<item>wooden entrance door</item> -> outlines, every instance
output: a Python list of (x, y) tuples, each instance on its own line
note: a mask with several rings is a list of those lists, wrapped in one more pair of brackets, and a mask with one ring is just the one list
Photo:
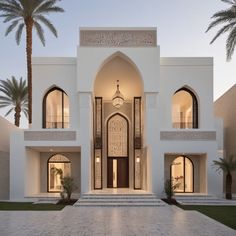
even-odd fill
[(109, 118), (107, 125), (107, 148), (108, 146), (107, 155), (107, 184), (108, 188), (125, 188), (129, 187), (129, 159), (128, 155), (129, 151), (128, 140), (129, 135), (128, 134), (128, 121), (125, 117), (118, 113)]
[(112, 158), (108, 158), (108, 178), (107, 182), (108, 184), (108, 188), (127, 188), (129, 187), (129, 183), (128, 158), (114, 158), (110, 157)]

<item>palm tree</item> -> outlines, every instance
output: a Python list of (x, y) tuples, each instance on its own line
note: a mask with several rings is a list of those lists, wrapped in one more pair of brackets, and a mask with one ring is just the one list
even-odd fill
[(16, 29), (16, 33), (15, 36), (17, 44), (19, 45), (22, 33), (24, 28), (26, 29), (26, 43), (27, 65), (27, 71), (28, 93), (28, 97), (29, 105), (28, 103), (29, 119), (29, 124), (33, 123), (32, 122), (32, 38), (33, 27), (35, 29), (39, 38), (45, 47), (45, 40), (43, 26), (42, 28), (41, 23), (44, 24), (57, 38), (57, 31), (51, 22), (44, 16), (50, 13), (57, 12), (65, 12), (62, 8), (55, 5), (59, 0), (0, 0), (0, 12), (3, 12), (0, 16), (5, 18), (4, 23), (10, 22), (10, 25), (7, 27), (5, 35), (7, 36), (13, 29)]
[(216, 166), (217, 170), (222, 171), (226, 174), (226, 190), (225, 195), (226, 199), (232, 199), (232, 172), (236, 170), (236, 160), (235, 156), (231, 156), (227, 159), (221, 158), (219, 158), (219, 161), (213, 161), (213, 164)]
[(231, 7), (225, 10), (220, 11), (215, 13), (212, 17), (212, 19), (214, 19), (208, 27), (206, 31), (207, 32), (214, 27), (219, 25), (220, 24), (224, 24), (223, 26), (217, 33), (210, 43), (211, 45), (218, 37), (227, 32), (229, 32), (229, 34), (226, 41), (226, 47), (227, 61), (230, 61), (234, 52), (235, 47), (236, 43), (236, 0), (220, 0), (231, 5)]
[(5, 115), (5, 116), (9, 115), (14, 109), (15, 113), (14, 117), (15, 119), (15, 125), (19, 127), (20, 123), (21, 112), (23, 112), (26, 117), (28, 117), (28, 89), (26, 84), (26, 80), (23, 80), (21, 77), (19, 81), (13, 76), (12, 75), (12, 79), (2, 80), (0, 80), (0, 90), (3, 94), (0, 98), (0, 108), (9, 107), (11, 108), (8, 111)]

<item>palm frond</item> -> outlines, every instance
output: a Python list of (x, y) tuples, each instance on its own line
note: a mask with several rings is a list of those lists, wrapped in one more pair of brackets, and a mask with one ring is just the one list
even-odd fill
[(10, 108), (12, 109), (9, 109), (7, 113), (6, 112), (5, 117), (9, 115), (13, 110), (14, 112), (14, 108)]
[(228, 61), (230, 61), (234, 52), (236, 44), (236, 28), (232, 29), (227, 39), (226, 44), (227, 60)]
[(236, 1), (234, 0), (235, 1), (227, 0), (221, 0), (221, 1), (229, 4), (232, 5), (236, 4)]
[(236, 23), (230, 23), (226, 25), (219, 30), (210, 43), (211, 44), (221, 35), (231, 29), (235, 24)]
[(64, 12), (64, 9), (60, 7), (54, 5), (59, 1), (57, 0), (47, 0), (39, 6), (35, 11), (34, 13), (38, 14), (43, 13), (59, 12)]
[(7, 36), (17, 25), (19, 21), (20, 20), (17, 20), (13, 21), (11, 25), (8, 27), (5, 33), (5, 36)]
[(17, 32), (16, 30), (16, 35), (15, 36), (17, 44), (19, 45), (20, 43), (22, 32), (25, 25), (26, 24), (22, 23), (18, 26)]
[(233, 6), (229, 9), (223, 10), (215, 13), (212, 17), (212, 19), (214, 19), (209, 25), (206, 31), (207, 32), (213, 28), (221, 24), (225, 24), (226, 23), (216, 34), (210, 42), (211, 45), (219, 36), (220, 36), (229, 31), (230, 31), (229, 35), (226, 42), (226, 57), (227, 61), (230, 61), (234, 52), (234, 51), (236, 44), (236, 0), (222, 0), (222, 1), (232, 5), (230, 6)]
[(38, 36), (43, 45), (44, 46), (45, 46), (45, 42), (44, 31), (40, 24), (38, 22), (34, 21), (34, 26), (36, 30)]
[(53, 33), (56, 38), (57, 36), (57, 31), (56, 29), (50, 21), (42, 15), (38, 15), (40, 16), (36, 16), (35, 19), (40, 21), (46, 25), (49, 30)]
[(220, 17), (211, 22), (208, 27), (206, 31), (204, 32), (207, 32), (213, 28), (214, 27), (220, 24), (223, 24), (229, 22), (228, 17), (224, 16), (226, 17)]

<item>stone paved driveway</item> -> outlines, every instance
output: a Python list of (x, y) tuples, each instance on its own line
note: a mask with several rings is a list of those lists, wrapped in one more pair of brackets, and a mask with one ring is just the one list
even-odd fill
[(68, 236), (78, 236), (82, 235), (86, 236), (95, 235), (120, 235), (125, 236), (136, 235), (175, 236), (236, 236), (236, 231), (229, 228), (197, 212), (191, 211), (184, 211), (178, 208), (166, 206), (164, 207), (86, 207), (66, 207), (64, 210), (55, 212), (22, 212), (0, 211), (0, 236)]

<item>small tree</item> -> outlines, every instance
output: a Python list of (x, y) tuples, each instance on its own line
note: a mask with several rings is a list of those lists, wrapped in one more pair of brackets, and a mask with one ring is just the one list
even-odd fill
[(226, 175), (226, 179), (225, 185), (226, 183), (226, 188), (225, 195), (226, 199), (232, 199), (232, 172), (236, 170), (236, 160), (235, 156), (231, 156), (227, 159), (223, 158), (219, 158), (219, 161), (214, 160), (213, 162), (214, 166), (216, 166), (217, 171), (223, 171)]
[(60, 195), (64, 197), (64, 192), (66, 195), (67, 202), (70, 202), (72, 193), (73, 193), (73, 191), (77, 189), (77, 187), (74, 182), (74, 179), (72, 177), (66, 176), (67, 177), (63, 177), (61, 180), (61, 182), (63, 189), (63, 193)]
[(173, 181), (169, 179), (168, 178), (165, 182), (164, 187), (164, 189), (168, 202), (172, 202), (171, 201), (173, 198), (175, 189), (177, 188), (179, 184), (173, 184)]

